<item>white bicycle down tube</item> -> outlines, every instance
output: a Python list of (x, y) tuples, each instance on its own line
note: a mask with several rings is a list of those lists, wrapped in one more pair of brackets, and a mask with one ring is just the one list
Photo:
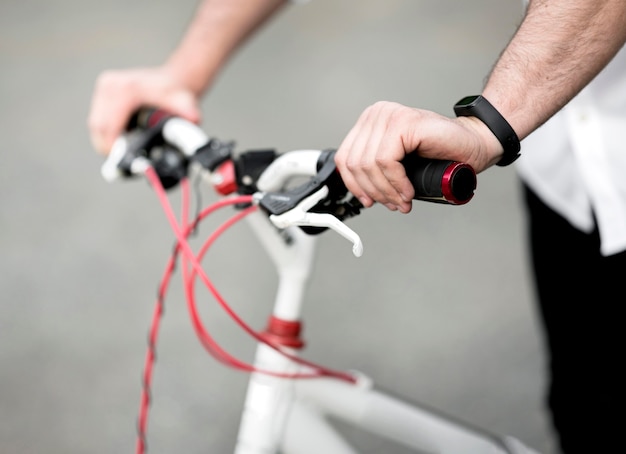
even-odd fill
[[(445, 454), (538, 454), (513, 438), (501, 439), (468, 427), (437, 414), (387, 395), (368, 386), (353, 385), (328, 378), (322, 378), (311, 380), (301, 380), (296, 383), (296, 398), (318, 408), (321, 413), (331, 415), (362, 429), (413, 448), (422, 453)], [(301, 428), (294, 427), (298, 432), (302, 432)], [(309, 440), (313, 445), (316, 440)]]

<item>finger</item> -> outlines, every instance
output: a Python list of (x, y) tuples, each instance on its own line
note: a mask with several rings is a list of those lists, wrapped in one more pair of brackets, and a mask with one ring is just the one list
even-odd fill
[(406, 175), (406, 171), (401, 162), (395, 161), (380, 168), (390, 186), (394, 188), (393, 194), (389, 196), (394, 204), (395, 204), (402, 213), (407, 213), (411, 211), (412, 205), (411, 201), (415, 193), (414, 188)]
[(385, 176), (377, 166), (377, 154), (382, 136), (385, 128), (379, 117), (381, 104), (377, 103), (365, 109), (347, 136), (339, 150), (336, 160), (343, 179), (350, 191), (366, 206), (370, 206), (374, 201), (385, 205), (392, 210), (397, 210), (396, 204), (390, 203), (385, 191), (388, 186)]
[(96, 103), (94, 107), (93, 114), (90, 118), (89, 122), (90, 134), (92, 144), (97, 151), (104, 154), (108, 154), (114, 142), (124, 131), (134, 108), (127, 104), (121, 105), (113, 105), (109, 103)]
[(409, 200), (403, 200), (394, 183), (406, 177), (403, 167), (399, 162), (398, 157), (404, 157), (404, 152), (392, 132), (392, 124), (393, 114), (397, 105), (393, 103), (377, 103), (372, 108), (367, 117), (363, 128), (369, 132), (368, 138), (364, 133), (361, 137), (367, 140), (363, 145), (363, 151), (356, 153), (360, 156), (361, 162), (354, 164), (359, 168), (355, 172), (355, 177), (373, 199), (390, 207), (397, 208), (404, 212), (409, 212), (411, 206)]
[(370, 127), (365, 127), (362, 132), (356, 138), (350, 154), (346, 163), (359, 187), (363, 190), (368, 197), (379, 203), (388, 204), (389, 198), (385, 191), (386, 178), (381, 171), (376, 162), (376, 155), (380, 140), (379, 135)]
[(335, 157), (335, 163), (342, 179), (346, 187), (354, 196), (358, 198), (362, 205), (366, 207), (371, 207), (374, 202), (358, 183), (352, 171), (347, 164), (349, 159), (354, 159), (349, 156), (353, 153), (355, 140), (358, 135), (358, 129), (355, 125), (348, 133), (337, 150)]
[(387, 202), (374, 184), (373, 179), (384, 178), (375, 167), (375, 154), (380, 135), (377, 129), (376, 116), (376, 110), (373, 105), (363, 112), (350, 132), (342, 147), (345, 155), (344, 164), (347, 171), (347, 179), (354, 194), (361, 199), (368, 201), (368, 205), (376, 202), (383, 203)]
[(385, 187), (378, 190), (384, 190), (386, 195), (392, 203), (396, 204), (401, 212), (409, 212), (411, 208), (411, 201), (415, 193), (414, 187), (408, 178), (402, 160), (406, 154), (405, 148), (399, 133), (392, 132), (388, 132), (382, 140), (378, 150), (377, 159), (377, 165), (385, 179)]
[(88, 127), (92, 144), (97, 151), (104, 154), (108, 154), (114, 142), (125, 129), (133, 110), (137, 108), (135, 97), (120, 88), (115, 73), (104, 73), (98, 78), (92, 99), (88, 119)]

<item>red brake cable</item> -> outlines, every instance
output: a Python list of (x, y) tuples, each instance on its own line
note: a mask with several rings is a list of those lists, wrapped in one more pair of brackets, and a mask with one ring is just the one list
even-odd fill
[[(214, 286), (204, 271), (200, 262), (210, 247), (220, 235), (237, 222), (258, 209), (255, 205), (251, 205), (230, 218), (215, 230), (205, 242), (197, 256), (193, 253), (187, 239), (201, 221), (216, 210), (230, 205), (251, 203), (253, 196), (239, 196), (221, 199), (201, 211), (192, 223), (188, 223), (189, 211), (189, 191), (187, 178), (181, 181), (182, 195), (182, 204), (181, 225), (179, 225), (165, 190), (156, 172), (152, 167), (148, 167), (145, 175), (155, 191), (176, 237), (177, 243), (167, 263), (159, 288), (148, 338), (148, 346), (145, 359), (138, 423), (138, 435), (136, 447), (137, 454), (143, 454), (147, 449), (146, 438), (148, 413), (151, 397), (150, 391), (156, 353), (156, 346), (160, 323), (163, 313), (165, 297), (174, 271), (178, 254), (182, 252), (181, 258), (183, 279), (188, 309), (193, 326), (200, 341), (207, 351), (219, 361), (233, 368), (248, 372), (256, 372), (286, 378), (314, 378), (324, 376), (329, 376), (352, 383), (356, 382), (355, 377), (345, 372), (332, 370), (291, 354), (278, 345), (272, 343), (255, 331), (235, 313)], [(317, 372), (303, 373), (281, 373), (269, 370), (259, 369), (234, 357), (227, 352), (212, 338), (203, 325), (196, 306), (194, 288), (196, 276), (200, 278), (220, 305), (235, 322), (258, 342), (262, 342), (295, 362), (308, 366)]]

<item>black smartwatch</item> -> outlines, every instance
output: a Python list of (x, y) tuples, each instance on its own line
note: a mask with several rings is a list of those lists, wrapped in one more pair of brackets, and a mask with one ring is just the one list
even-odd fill
[(520, 142), (518, 136), (510, 125), (506, 120), (492, 105), (487, 99), (480, 95), (465, 97), (457, 102), (454, 107), (455, 116), (472, 116), (481, 120), (492, 132), (501, 144), (504, 150), (502, 158), (498, 161), (496, 165), (501, 166), (507, 166), (515, 161), (520, 155)]

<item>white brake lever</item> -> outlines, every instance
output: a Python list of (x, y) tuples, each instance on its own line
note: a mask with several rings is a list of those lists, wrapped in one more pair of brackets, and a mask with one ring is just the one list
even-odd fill
[[(116, 139), (107, 158), (101, 167), (101, 176), (108, 182), (112, 182), (120, 179), (123, 175), (118, 166), (127, 151), (128, 141), (126, 136), (122, 135)], [(134, 159), (131, 165), (130, 171), (133, 175), (142, 174), (150, 164), (148, 160), (141, 157), (139, 157)]]
[(353, 243), (352, 252), (356, 257), (360, 257), (363, 252), (363, 244), (358, 234), (333, 215), (325, 213), (312, 213), (307, 211), (328, 195), (328, 187), (324, 185), (321, 189), (301, 201), (297, 206), (290, 210), (279, 215), (270, 215), (269, 219), (277, 228), (286, 228), (293, 225), (299, 226), (326, 227), (335, 231)]
[(101, 176), (108, 182), (113, 182), (121, 177), (121, 173), (118, 168), (118, 166), (127, 150), (128, 141), (125, 136), (120, 136), (115, 141), (109, 154), (101, 167)]

